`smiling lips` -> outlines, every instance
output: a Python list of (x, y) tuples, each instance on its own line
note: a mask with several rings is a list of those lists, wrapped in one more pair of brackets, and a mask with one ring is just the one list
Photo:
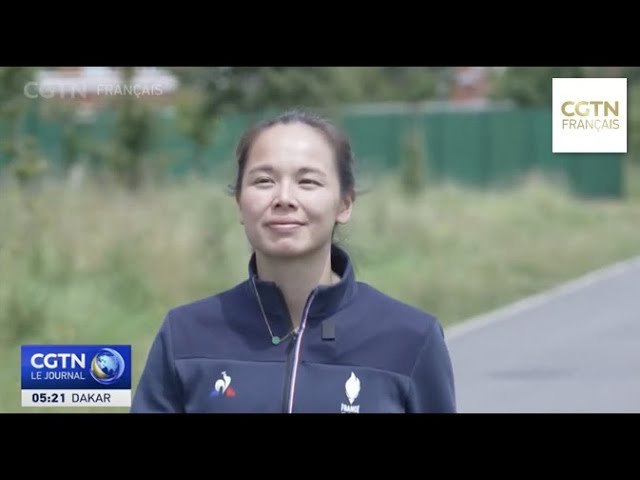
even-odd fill
[(271, 222), (267, 223), (267, 227), (273, 230), (281, 232), (285, 232), (294, 230), (304, 225), (303, 223), (294, 220), (288, 221), (282, 220), (284, 221), (279, 221)]

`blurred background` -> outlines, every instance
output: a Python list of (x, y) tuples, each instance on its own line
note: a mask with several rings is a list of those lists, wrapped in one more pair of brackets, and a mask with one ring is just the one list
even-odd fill
[[(156, 331), (169, 308), (227, 289), (246, 277), (249, 248), (237, 219), (235, 200), (226, 192), (235, 175), (234, 147), (242, 131), (254, 122), (287, 108), (310, 108), (333, 119), (350, 134), (357, 159), (358, 197), (351, 223), (338, 233), (338, 240), (353, 257), (358, 278), (406, 302), (433, 313), (447, 326), (549, 288), (586, 272), (640, 254), (640, 68), (634, 67), (144, 67), (82, 67), (46, 68), (0, 67), (0, 412), (25, 411), (20, 406), (20, 344), (132, 344), (134, 389)], [(551, 79), (555, 77), (628, 77), (628, 154), (551, 154)], [(31, 409), (27, 411), (101, 411), (97, 409)]]

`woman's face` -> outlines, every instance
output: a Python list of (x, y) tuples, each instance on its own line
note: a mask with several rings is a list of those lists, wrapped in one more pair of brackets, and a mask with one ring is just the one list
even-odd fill
[(321, 132), (305, 124), (276, 124), (265, 130), (256, 138), (247, 158), (238, 204), (242, 223), (249, 241), (255, 250), (269, 257), (296, 257), (313, 253), (330, 243), (335, 223), (346, 223), (350, 217), (352, 200), (341, 198), (340, 184), (332, 148)]

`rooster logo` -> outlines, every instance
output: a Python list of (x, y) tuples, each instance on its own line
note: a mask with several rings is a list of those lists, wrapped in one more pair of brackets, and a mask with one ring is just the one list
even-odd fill
[(221, 372), (222, 377), (215, 382), (214, 389), (211, 391), (210, 396), (213, 397), (223, 396), (234, 397), (236, 394), (235, 390), (230, 386), (231, 378), (225, 371)]
[(345, 391), (350, 404), (351, 406), (358, 396), (360, 392), (360, 381), (352, 371), (351, 375), (345, 384)]

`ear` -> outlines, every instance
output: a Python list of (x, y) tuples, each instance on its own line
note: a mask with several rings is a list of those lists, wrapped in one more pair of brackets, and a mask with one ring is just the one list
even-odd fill
[(337, 223), (341, 224), (345, 224), (349, 221), (351, 214), (354, 201), (354, 195), (351, 193), (342, 198), (340, 202), (338, 213), (336, 220)]

